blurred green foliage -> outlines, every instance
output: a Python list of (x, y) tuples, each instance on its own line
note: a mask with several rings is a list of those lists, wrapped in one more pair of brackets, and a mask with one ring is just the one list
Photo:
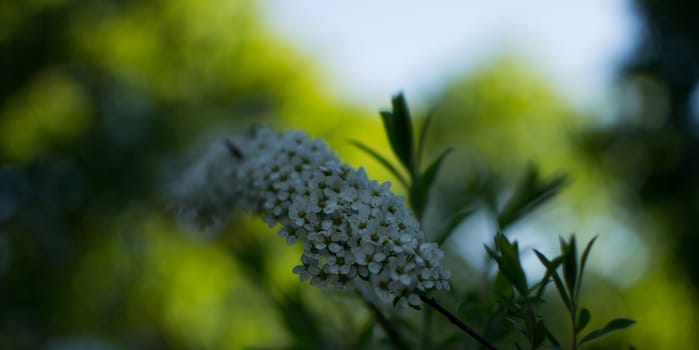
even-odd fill
[(0, 348), (23, 349), (91, 346), (134, 348), (240, 348), (248, 346), (271, 346), (326, 347), (348, 343), (333, 327), (346, 321), (341, 317), (361, 317), (362, 313), (343, 313), (340, 305), (329, 323), (316, 321), (321, 302), (301, 303), (305, 299), (320, 299), (310, 291), (299, 294), (299, 284), (290, 272), (296, 253), (270, 235), (257, 235), (270, 230), (241, 221), (225, 233), (215, 237), (183, 231), (175, 225), (164, 194), (169, 181), (176, 177), (180, 155), (212, 130), (236, 131), (237, 125), (284, 120), (285, 115), (341, 115), (349, 112), (321, 90), (310, 62), (270, 35), (258, 21), (252, 1), (64, 1), (0, 1), (0, 63), (4, 72), (0, 84), (0, 236), (2, 247), (0, 268)]

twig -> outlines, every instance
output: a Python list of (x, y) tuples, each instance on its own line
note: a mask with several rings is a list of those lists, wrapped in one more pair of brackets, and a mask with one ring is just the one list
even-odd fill
[(447, 310), (445, 309), (432, 298), (429, 298), (425, 296), (420, 296), (421, 300), (426, 304), (430, 306), (446, 317), (447, 319), (480, 343), (487, 348), (491, 350), (497, 350), (497, 348), (485, 338), (476, 332), (470, 327)]

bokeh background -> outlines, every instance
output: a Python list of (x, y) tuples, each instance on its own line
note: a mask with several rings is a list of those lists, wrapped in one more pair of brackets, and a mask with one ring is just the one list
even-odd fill
[[(300, 254), (258, 219), (238, 213), (220, 232), (200, 232), (178, 224), (166, 193), (183, 166), (222, 136), (262, 122), (283, 130), (300, 129), (328, 141), (347, 163), (365, 166), (372, 178), (392, 181), (390, 174), (346, 141), (354, 138), (390, 154), (376, 110), (390, 105), (391, 94), (404, 90), (416, 118), (435, 112), (427, 143), (427, 155), (433, 157), (446, 147), (455, 147), (440, 176), (432, 203), (472, 202), (476, 211), (444, 245), (457, 290), (468, 300), (489, 272), (482, 246), (495, 232), (492, 215), (478, 205), (485, 192), (504, 199), (531, 162), (545, 175), (567, 173), (573, 181), (561, 195), (506, 232), (519, 241), (529, 277), (543, 273), (530, 248), (554, 255), (559, 237), (575, 233), (581, 241), (600, 235), (592, 255), (582, 301), (593, 313), (592, 326), (601, 326), (611, 317), (624, 316), (638, 320), (638, 324), (588, 348), (694, 349), (699, 321), (699, 231), (696, 227), (699, 202), (699, 4), (688, 0), (580, 1), (564, 4), (552, 1), (511, 2), (399, 1), (332, 4), (319, 1), (165, 0), (0, 0), (0, 349), (320, 349), (355, 348), (363, 338), (377, 338), (366, 347), (380, 347), (381, 335), (353, 295), (320, 292), (290, 273)], [(563, 308), (552, 295), (546, 311), (551, 319), (563, 318)], [(439, 204), (428, 209), (426, 232), (439, 225)], [(477, 312), (454, 302), (463, 318), (478, 324)], [(401, 317), (414, 318), (414, 311), (404, 311)]]

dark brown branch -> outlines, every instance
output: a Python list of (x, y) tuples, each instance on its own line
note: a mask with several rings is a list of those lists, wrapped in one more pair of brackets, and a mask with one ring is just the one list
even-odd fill
[(497, 348), (485, 338), (476, 332), (470, 327), (447, 310), (445, 309), (432, 298), (429, 298), (425, 296), (420, 296), (421, 300), (426, 304), (430, 306), (439, 312), (447, 318), (447, 319), (480, 343), (487, 348), (491, 350), (497, 350)]

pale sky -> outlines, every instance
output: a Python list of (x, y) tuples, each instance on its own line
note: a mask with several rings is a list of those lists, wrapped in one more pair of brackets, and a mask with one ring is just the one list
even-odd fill
[(413, 98), (418, 98), (441, 86), (445, 79), (467, 71), (498, 53), (506, 50), (520, 53), (548, 74), (558, 89), (578, 105), (597, 101), (605, 93), (614, 75), (616, 64), (631, 50), (637, 29), (630, 0), (583, 0), (561, 1), (550, 0), (510, 1), (437, 0), (431, 1), (401, 0), (364, 0), (342, 1), (314, 0), (265, 0), (262, 4), (265, 19), (276, 32), (318, 63), (339, 95), (349, 100), (373, 105), (382, 103), (396, 91), (403, 90)]

